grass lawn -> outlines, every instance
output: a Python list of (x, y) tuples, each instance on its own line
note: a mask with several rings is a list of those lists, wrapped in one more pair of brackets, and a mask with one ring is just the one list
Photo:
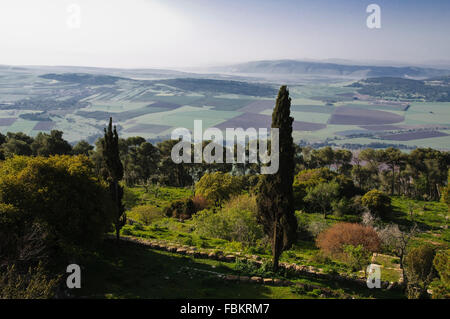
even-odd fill
[[(113, 240), (106, 240), (101, 248), (94, 253), (86, 253), (82, 258), (82, 288), (76, 291), (76, 297), (95, 298), (131, 298), (170, 299), (220, 298), (229, 299), (243, 299), (247, 298), (264, 299), (268, 298), (281, 299), (303, 299), (320, 298), (318, 290), (306, 291), (292, 287), (278, 287), (252, 283), (232, 282), (217, 278), (216, 274), (253, 275), (236, 269), (236, 263), (228, 263), (206, 259), (199, 259), (151, 249), (131, 243), (123, 242), (117, 243)], [(288, 279), (294, 282), (305, 283), (328, 288), (349, 294), (357, 298), (401, 298), (400, 293), (381, 289), (369, 289), (362, 286), (325, 280), (296, 276)]]
[(117, 243), (108, 239), (98, 253), (94, 253), (84, 256), (84, 262), (82, 266), (82, 288), (76, 291), (78, 297), (99, 298), (139, 298), (162, 299), (231, 298), (254, 298), (258, 299), (269, 298), (289, 299), (298, 298), (310, 298), (312, 296), (297, 294), (289, 287), (275, 287), (249, 283), (231, 282), (220, 279), (208, 272), (233, 273), (232, 268), (224, 266), (220, 262), (208, 260), (199, 260), (179, 255), (163, 252), (124, 242)]
[(449, 247), (450, 243), (450, 230), (448, 230), (450, 215), (448, 207), (445, 203), (437, 202), (431, 202), (415, 200), (394, 196), (396, 197), (392, 197), (392, 203), (394, 210), (392, 217), (390, 221), (406, 227), (412, 227), (416, 223), (421, 232), (415, 239), (413, 244), (416, 245), (428, 243), (434, 246)]
[(154, 205), (152, 206), (163, 208), (169, 205), (172, 201), (187, 198), (193, 196), (193, 192), (191, 188), (169, 187), (161, 187), (152, 185), (146, 188), (142, 187), (137, 187), (127, 188), (127, 192), (125, 195), (125, 204), (127, 208), (138, 205)]

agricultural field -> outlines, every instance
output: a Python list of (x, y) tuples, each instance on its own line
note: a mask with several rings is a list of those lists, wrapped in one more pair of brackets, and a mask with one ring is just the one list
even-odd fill
[[(152, 140), (168, 139), (173, 128), (184, 127), (192, 130), (194, 120), (203, 120), (203, 128), (216, 127), (223, 130), (227, 128), (270, 127), (271, 116), (279, 83), (273, 82), (249, 80), (231, 76), (223, 78), (218, 75), (214, 78), (210, 75), (188, 74), (181, 79), (179, 73), (167, 74), (165, 79), (150, 74), (135, 76), (129, 71), (93, 69), (87, 70), (70, 69), (1, 67), (0, 72), (0, 133), (21, 131), (34, 136), (40, 131), (47, 132), (53, 129), (62, 130), (66, 139), (73, 143), (85, 139), (92, 143), (99, 137), (110, 115), (117, 124), (122, 137), (139, 136)], [(428, 102), (422, 98), (416, 100), (359, 94), (360, 87), (349, 80), (338, 82), (333, 83), (309, 82), (289, 85), (292, 101), (293, 135), (296, 142), (319, 143), (354, 148), (371, 146), (397, 145), (401, 148), (430, 147), (446, 150), (450, 148), (450, 102)]]

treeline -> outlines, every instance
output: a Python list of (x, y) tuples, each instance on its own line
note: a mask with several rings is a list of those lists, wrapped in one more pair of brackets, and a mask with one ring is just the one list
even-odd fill
[[(441, 196), (441, 188), (447, 184), (447, 174), (450, 163), (450, 153), (429, 148), (417, 148), (408, 153), (404, 153), (395, 148), (377, 149), (368, 148), (358, 152), (341, 149), (334, 149), (329, 146), (319, 149), (303, 146), (294, 145), (295, 174), (305, 170), (325, 167), (332, 171), (352, 180), (363, 193), (373, 189), (380, 189), (391, 195), (403, 195), (411, 198), (429, 200), (439, 200)], [(193, 186), (205, 173), (228, 172), (233, 175), (249, 177), (260, 173), (260, 164), (248, 163), (190, 163), (175, 164), (171, 157), (171, 150), (178, 141), (169, 140), (153, 144), (140, 137), (119, 138), (118, 143), (120, 157), (124, 170), (123, 180), (127, 186), (155, 184), (180, 187)], [(15, 155), (38, 156), (63, 155), (85, 155), (91, 158), (99, 175), (104, 175), (105, 168), (102, 159), (103, 145), (103, 137), (99, 138), (93, 146), (83, 140), (73, 146), (63, 139), (63, 132), (54, 130), (49, 133), (40, 133), (34, 138), (22, 133), (14, 133), (0, 134), (0, 158), (5, 159)], [(235, 157), (240, 146), (235, 146)], [(210, 143), (205, 140), (203, 147)], [(216, 149), (223, 146), (215, 145)]]
[(428, 79), (431, 81), (440, 82), (441, 85), (433, 85), (428, 83), (427, 81), (390, 77), (380, 77), (378, 78), (370, 78), (354, 83), (348, 86), (359, 88), (359, 93), (382, 98), (389, 97), (393, 98), (413, 100), (424, 99), (427, 101), (446, 102), (450, 101), (450, 89), (448, 85), (448, 78), (444, 77), (435, 79)]

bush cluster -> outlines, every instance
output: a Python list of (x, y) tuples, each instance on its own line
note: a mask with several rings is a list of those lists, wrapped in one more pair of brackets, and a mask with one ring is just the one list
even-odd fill
[(336, 224), (319, 234), (317, 238), (317, 246), (326, 254), (338, 258), (345, 258), (345, 247), (349, 245), (356, 247), (360, 245), (367, 251), (372, 253), (380, 250), (380, 240), (374, 228), (354, 223), (336, 223)]

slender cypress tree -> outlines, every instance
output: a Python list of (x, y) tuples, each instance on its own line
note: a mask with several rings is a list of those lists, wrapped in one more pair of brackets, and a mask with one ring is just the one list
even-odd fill
[(107, 178), (111, 195), (116, 205), (116, 215), (114, 220), (114, 224), (116, 233), (116, 238), (120, 239), (120, 229), (125, 225), (126, 221), (125, 209), (122, 203), (123, 191), (123, 187), (118, 183), (122, 180), (124, 173), (123, 166), (119, 154), (118, 135), (116, 127), (112, 128), (112, 118), (110, 118), (109, 124), (107, 129), (104, 129), (105, 134), (102, 143), (103, 158), (105, 162), (107, 170)]
[(257, 203), (258, 211), (258, 220), (263, 226), (265, 232), (271, 240), (273, 260), (273, 269), (277, 272), (280, 255), (283, 251), (289, 249), (296, 239), (297, 221), (294, 213), (293, 190), (292, 186), (293, 182), (295, 165), (294, 158), (294, 148), (292, 134), (292, 127), (293, 119), (290, 115), (290, 110), (291, 100), (289, 96), (289, 92), (286, 86), (282, 86), (279, 91), (272, 117), (272, 128), (279, 128), (279, 169), (277, 173), (269, 175), (264, 175), (260, 180), (258, 187)]

